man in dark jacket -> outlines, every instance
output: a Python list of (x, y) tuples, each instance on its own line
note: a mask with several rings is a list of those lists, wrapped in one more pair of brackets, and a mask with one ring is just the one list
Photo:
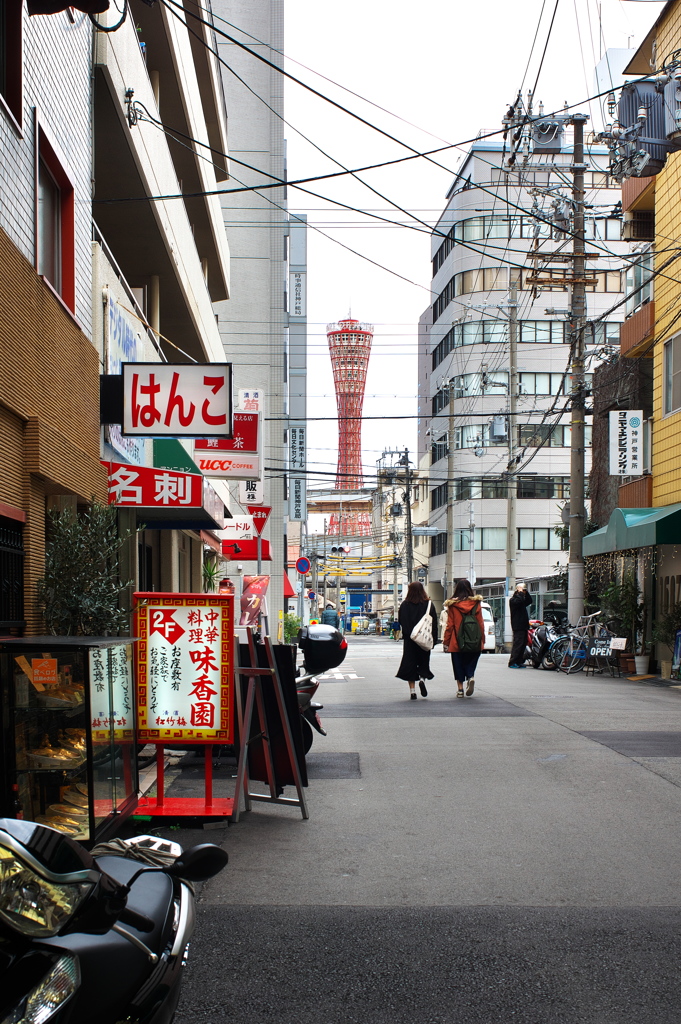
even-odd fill
[(321, 618), (321, 622), (332, 626), (339, 629), (340, 618), (333, 604), (329, 602), (322, 614)]
[(532, 599), (526, 589), (526, 585), (521, 583), (517, 585), (515, 590), (509, 601), (509, 605), (513, 638), (512, 648), (509, 660), (509, 668), (523, 668), (526, 656), (526, 650), (529, 621), (528, 607), (532, 605)]

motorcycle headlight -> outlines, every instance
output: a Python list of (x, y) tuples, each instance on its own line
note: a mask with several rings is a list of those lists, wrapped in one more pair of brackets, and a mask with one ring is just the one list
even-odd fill
[(3, 1020), (0, 1024), (45, 1024), (76, 992), (80, 984), (80, 974), (78, 958), (71, 956), (63, 956), (43, 979)]
[(91, 882), (60, 883), (43, 877), (26, 864), (16, 852), (0, 844), (0, 919), (15, 930), (29, 937), (50, 937), (56, 935), (71, 917), (92, 889)]

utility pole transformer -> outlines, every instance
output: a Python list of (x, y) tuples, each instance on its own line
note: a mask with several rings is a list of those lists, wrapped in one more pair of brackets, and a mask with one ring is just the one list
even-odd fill
[(585, 522), (585, 382), (586, 268), (584, 226), (584, 127), (588, 116), (576, 113), (571, 119), (574, 131), (572, 172), (573, 176), (572, 196), (574, 205), (573, 235), (572, 284), (570, 311), (572, 364), (571, 413), (571, 455), (568, 583), (568, 620), (574, 624), (584, 612), (584, 561), (582, 547)]

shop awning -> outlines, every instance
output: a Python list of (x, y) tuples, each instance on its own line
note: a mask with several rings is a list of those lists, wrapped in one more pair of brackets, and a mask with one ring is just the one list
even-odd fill
[(585, 557), (664, 544), (677, 544), (681, 539), (681, 502), (673, 505), (651, 508), (626, 509), (616, 508), (611, 515), (608, 525), (585, 537), (583, 543), (583, 553)]
[(296, 598), (296, 593), (291, 583), (287, 573), (284, 573), (283, 581), (284, 589), (284, 598)]

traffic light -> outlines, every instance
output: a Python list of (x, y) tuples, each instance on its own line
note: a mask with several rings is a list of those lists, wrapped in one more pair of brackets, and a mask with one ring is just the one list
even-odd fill
[(349, 554), (351, 550), (350, 546), (333, 546), (330, 551), (335, 554)]

